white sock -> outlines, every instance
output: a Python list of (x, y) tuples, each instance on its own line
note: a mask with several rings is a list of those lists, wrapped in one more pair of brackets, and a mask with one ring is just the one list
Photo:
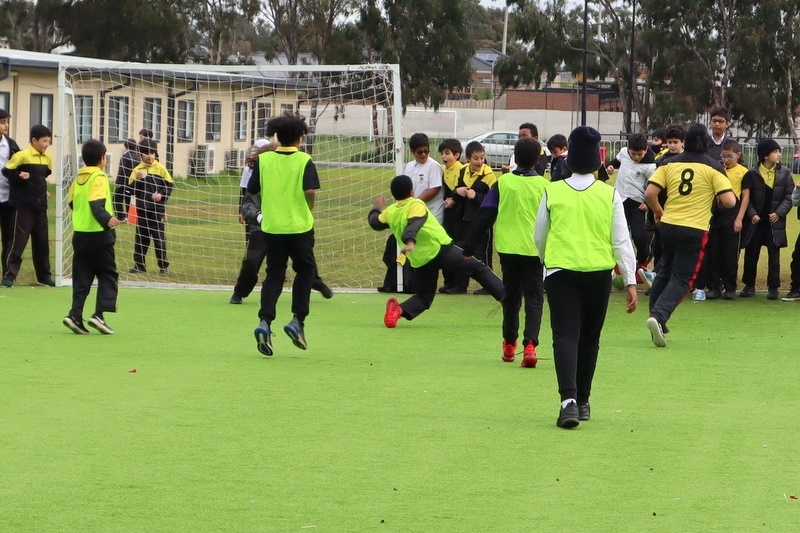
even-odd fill
[(570, 403), (577, 403), (575, 399), (569, 399), (565, 400), (561, 403), (562, 409), (567, 407)]

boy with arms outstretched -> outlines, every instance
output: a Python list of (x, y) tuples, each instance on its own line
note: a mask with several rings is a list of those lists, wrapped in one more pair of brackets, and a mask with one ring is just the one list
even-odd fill
[(474, 243), (483, 241), (482, 237), (494, 224), (495, 232), (495, 243), (501, 263), (503, 283), (506, 295), (503, 301), (502, 361), (513, 362), (515, 358), (519, 328), (519, 314), (523, 297), (525, 301), (525, 317), (523, 335), (523, 354), (522, 367), (533, 368), (537, 363), (536, 347), (538, 347), (543, 305), (543, 267), (532, 238), (540, 201), (548, 182), (544, 177), (538, 175), (533, 168), (537, 161), (540, 150), (540, 143), (532, 138), (521, 138), (515, 145), (514, 153), (517, 166), (514, 171), (502, 175), (490, 190), (479, 209), (463, 247), (463, 254), (468, 257), (472, 255)]
[(83, 308), (94, 278), (98, 282), (95, 312), (87, 322), (102, 334), (114, 334), (113, 330), (105, 321), (103, 312), (116, 312), (117, 305), (118, 281), (114, 250), (116, 237), (114, 228), (121, 222), (114, 215), (113, 197), (107, 176), (102, 169), (105, 164), (106, 148), (99, 140), (90, 139), (82, 145), (81, 153), (85, 166), (80, 169), (68, 192), (67, 200), (73, 212), (73, 269), (72, 306), (69, 313), (63, 320), (64, 325), (77, 334), (89, 334), (83, 323)]
[(316, 271), (316, 264), (314, 254), (314, 218), (312, 212), (314, 206), (316, 190), (320, 188), (319, 176), (310, 155), (298, 150), (303, 137), (309, 130), (303, 118), (288, 113), (268, 121), (267, 136), (277, 135), (280, 146), (273, 150), (259, 154), (257, 163), (253, 168), (247, 191), (252, 195), (261, 194), (261, 212), (266, 214), (261, 221), (261, 229), (264, 234), (266, 247), (267, 272), (261, 293), (261, 307), (258, 314), (260, 321), (254, 332), (259, 352), (267, 356), (274, 354), (271, 338), (271, 323), (276, 317), (276, 305), (283, 289), (289, 257), (296, 273), (292, 288), (292, 319), (283, 329), (296, 347), (305, 350), (307, 345), (304, 333), (304, 322), (309, 313), (310, 294)]
[(383, 324), (393, 329), (400, 318), (412, 320), (430, 307), (435, 297), (439, 270), (443, 268), (450, 268), (458, 275), (466, 275), (478, 281), (496, 300), (501, 301), (504, 296), (503, 282), (483, 263), (472, 257), (464, 259), (461, 249), (456, 246), (422, 200), (413, 197), (413, 184), (410, 176), (398, 175), (391, 181), (390, 190), (396, 202), (384, 209), (385, 200), (382, 196), (375, 200), (374, 205), (368, 216), (369, 225), (376, 231), (390, 229), (398, 242), (404, 244), (398, 261), (408, 261), (414, 271), (419, 291), (401, 304), (393, 297), (387, 301)]

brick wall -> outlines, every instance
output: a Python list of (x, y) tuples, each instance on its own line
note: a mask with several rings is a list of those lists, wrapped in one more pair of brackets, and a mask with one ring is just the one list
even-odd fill
[[(560, 111), (572, 111), (580, 108), (581, 100), (581, 93), (568, 89), (521, 90), (510, 89), (506, 91), (506, 109), (538, 109)], [(587, 111), (601, 111), (599, 94), (590, 92), (587, 96)], [(603, 110), (607, 110), (605, 105)]]

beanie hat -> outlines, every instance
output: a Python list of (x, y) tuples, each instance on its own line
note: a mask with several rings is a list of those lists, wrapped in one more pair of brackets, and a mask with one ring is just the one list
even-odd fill
[(575, 173), (582, 174), (589, 174), (598, 170), (603, 165), (600, 159), (599, 144), (601, 137), (600, 133), (592, 127), (584, 126), (579, 126), (572, 131), (569, 137), (568, 146), (568, 151), (566, 163), (569, 168)]
[(781, 148), (779, 144), (773, 139), (765, 139), (758, 143), (757, 148), (757, 153), (760, 161), (762, 161), (771, 153), (776, 150), (780, 150)]
[(10, 118), (10, 114), (5, 109), (1, 108), (0, 109), (0, 120)]

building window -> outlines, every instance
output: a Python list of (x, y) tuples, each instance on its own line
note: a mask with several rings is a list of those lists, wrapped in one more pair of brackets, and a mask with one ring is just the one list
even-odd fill
[(234, 127), (234, 137), (236, 141), (243, 141), (247, 139), (247, 109), (248, 107), (246, 102), (236, 102), (235, 106)]
[(177, 137), (179, 141), (186, 142), (192, 141), (194, 136), (194, 112), (195, 105), (194, 101), (188, 100), (178, 100), (178, 112)]
[(156, 141), (160, 141), (162, 106), (161, 98), (144, 98), (144, 107), (143, 128), (151, 130), (153, 133), (153, 139)]
[(257, 136), (260, 138), (267, 138), (267, 123), (271, 117), (271, 103), (263, 103), (259, 102), (257, 105)]
[(45, 126), (52, 130), (53, 116), (53, 95), (43, 94), (31, 94), (30, 101), (30, 122), (31, 126), (40, 124)]
[(217, 101), (210, 101), (206, 103), (206, 132), (205, 137), (206, 141), (217, 142), (221, 140), (221, 123), (222, 119), (221, 106), (221, 102)]
[(294, 110), (293, 104), (281, 104), (281, 114), (293, 114)]
[(8, 92), (0, 92), (0, 109), (3, 109), (9, 112), (10, 112), (10, 93)]
[(75, 117), (77, 129), (76, 133), (77, 143), (84, 143), (92, 137), (93, 115), (93, 97), (76, 95), (75, 98)]
[(129, 116), (128, 97), (113, 96), (109, 98), (109, 142), (119, 143), (123, 142), (127, 139), (129, 128)]

